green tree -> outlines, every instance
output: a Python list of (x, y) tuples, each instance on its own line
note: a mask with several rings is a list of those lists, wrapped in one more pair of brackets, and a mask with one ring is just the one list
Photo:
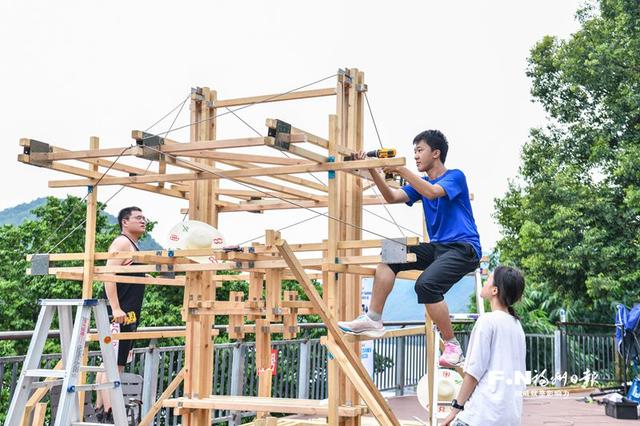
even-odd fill
[(515, 264), (526, 272), (528, 289), (520, 310), (529, 329), (545, 329), (555, 320), (561, 307), (567, 308), (569, 320), (612, 322), (615, 303), (633, 304), (640, 301), (640, 153), (640, 3), (636, 0), (603, 0), (589, 3), (576, 13), (582, 27), (565, 41), (547, 35), (532, 48), (527, 74), (531, 78), (533, 99), (541, 104), (549, 115), (547, 128), (532, 129), (522, 152), (518, 178), (511, 181), (507, 193), (495, 202), (495, 217), (500, 224), (503, 236), (497, 245), (500, 261)]

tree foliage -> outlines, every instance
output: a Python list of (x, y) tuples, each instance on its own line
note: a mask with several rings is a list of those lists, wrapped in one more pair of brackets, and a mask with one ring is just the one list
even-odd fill
[[(39, 310), (38, 299), (61, 298), (81, 298), (81, 282), (60, 280), (51, 275), (37, 276), (27, 275), (25, 271), (30, 267), (26, 255), (36, 253), (75, 253), (84, 251), (86, 204), (79, 198), (70, 196), (63, 200), (49, 196), (46, 203), (32, 210), (35, 219), (25, 220), (19, 226), (7, 225), (0, 227), (0, 330), (9, 331), (32, 330), (36, 322)], [(181, 316), (183, 301), (183, 291), (182, 287), (153, 285), (146, 287), (140, 326), (167, 326), (184, 325)], [(106, 252), (111, 242), (120, 232), (118, 225), (110, 223), (108, 215), (104, 211), (105, 205), (99, 204), (96, 228), (96, 251)], [(244, 281), (226, 281), (217, 291), (217, 300), (228, 300), (230, 291), (241, 291), (248, 294), (248, 283)], [(26, 353), (28, 340), (18, 341), (0, 341), (0, 356)], [(295, 281), (283, 281), (283, 290), (297, 290), (302, 299), (306, 299), (303, 288)], [(94, 283), (94, 297), (102, 297), (102, 283)], [(164, 339), (160, 345), (181, 344), (184, 339)], [(317, 316), (310, 315), (300, 318), (300, 322), (320, 322)], [(46, 350), (53, 352), (58, 351), (59, 347), (55, 340), (50, 340)], [(82, 266), (82, 262), (56, 262), (55, 266)], [(228, 316), (217, 316), (216, 324), (227, 324)], [(217, 338), (219, 342), (229, 341), (224, 333)], [(317, 337), (319, 331), (312, 331), (308, 336)], [(148, 233), (152, 230), (154, 223), (150, 222), (147, 228)], [(139, 345), (146, 345), (147, 341), (140, 341)], [(317, 288), (321, 293), (321, 287), (316, 283)]]
[(533, 99), (541, 104), (548, 114), (548, 126), (532, 130), (522, 152), (518, 178), (510, 182), (508, 192), (495, 202), (495, 217), (501, 226), (502, 238), (497, 245), (500, 261), (519, 265), (526, 272), (528, 289), (520, 310), (529, 328), (540, 329), (548, 328), (550, 321), (556, 320), (559, 308), (566, 307), (569, 321), (612, 322), (614, 305), (618, 303), (632, 304), (640, 301), (640, 130), (640, 2), (633, 0), (603, 0), (590, 3), (576, 13), (582, 27), (565, 41), (546, 35), (531, 51), (527, 75), (531, 78)]

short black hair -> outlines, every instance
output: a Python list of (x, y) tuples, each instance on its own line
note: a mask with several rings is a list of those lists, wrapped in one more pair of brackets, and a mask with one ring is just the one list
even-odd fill
[(444, 165), (446, 158), (448, 150), (448, 142), (446, 137), (441, 131), (437, 130), (425, 130), (417, 135), (413, 140), (413, 144), (415, 145), (422, 141), (429, 145), (432, 151), (436, 150), (440, 150), (440, 160)]
[(123, 223), (122, 225), (123, 220), (128, 220), (131, 215), (132, 211), (141, 211), (143, 210), (139, 208), (134, 206), (130, 206), (132, 207), (128, 207), (121, 209), (119, 213), (117, 218), (120, 229), (122, 231), (123, 227), (122, 229)]

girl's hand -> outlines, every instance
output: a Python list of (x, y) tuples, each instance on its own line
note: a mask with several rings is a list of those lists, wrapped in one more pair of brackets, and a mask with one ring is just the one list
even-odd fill
[(459, 410), (455, 408), (451, 408), (449, 414), (442, 424), (441, 426), (449, 426), (455, 418), (459, 412), (461, 410)]

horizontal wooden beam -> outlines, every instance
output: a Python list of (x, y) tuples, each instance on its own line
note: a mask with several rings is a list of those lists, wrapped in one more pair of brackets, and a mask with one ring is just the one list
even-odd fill
[(218, 161), (222, 160), (241, 161), (263, 164), (291, 165), (304, 164), (314, 164), (310, 161), (305, 159), (268, 156), (264, 155), (244, 154), (234, 152), (232, 153), (228, 152), (196, 151), (183, 153), (179, 155), (189, 157), (204, 158)]
[[(213, 409), (237, 411), (267, 411), (277, 413), (287, 413), (326, 416), (328, 412), (328, 404), (320, 400), (302, 399), (275, 398), (261, 397), (216, 395), (206, 398), (197, 398), (193, 399), (183, 397), (164, 400), (163, 406), (169, 408), (202, 409)], [(366, 414), (367, 410), (365, 406), (339, 406), (339, 415), (345, 417), (352, 417)]]
[[(218, 210), (225, 213), (241, 211), (254, 212), (258, 212), (270, 210), (281, 210), (303, 208), (317, 208), (328, 207), (328, 201), (319, 201), (301, 200), (297, 199), (290, 202), (279, 200), (254, 200), (242, 202), (235, 206), (223, 207)], [(386, 204), (386, 201), (381, 196), (377, 197), (363, 197), (363, 205), (379, 205)], [(290, 197), (286, 197), (287, 201)]]
[[(174, 278), (152, 277), (143, 277), (107, 274), (97, 274), (93, 276), (94, 282), (112, 282), (138, 284), (172, 286), (185, 286), (185, 276), (178, 276)], [(66, 280), (83, 281), (83, 273), (63, 272), (56, 272), (56, 278)]]
[(87, 180), (81, 179), (49, 181), (49, 187), (56, 188), (96, 185), (118, 185), (140, 183), (170, 182), (215, 179), (233, 179), (243, 177), (254, 177), (284, 175), (314, 172), (341, 171), (392, 166), (401, 166), (405, 164), (405, 158), (400, 158), (377, 159), (343, 162), (286, 166), (264, 167), (248, 169), (226, 170), (209, 168), (211, 171), (196, 173), (154, 174), (138, 176), (116, 177), (105, 177), (99, 180), (95, 179)]
[(35, 161), (76, 160), (95, 158), (133, 156), (141, 156), (143, 151), (142, 147), (135, 147), (128, 147), (112, 148), (69, 151), (71, 150), (46, 153), (33, 153), (29, 156)]
[(336, 92), (336, 88), (328, 88), (324, 89), (318, 89), (292, 92), (288, 93), (267, 95), (219, 100), (214, 101), (214, 108), (220, 108), (247, 105), (259, 103), (275, 102), (292, 100), (313, 98), (331, 96), (335, 96)]
[[(35, 166), (44, 167), (53, 170), (80, 176), (82, 176), (97, 180), (104, 174), (102, 173), (65, 164), (53, 162), (45, 166), (38, 164)], [(125, 184), (125, 186), (146, 191), (183, 199), (185, 198), (185, 193), (179, 190), (163, 188), (157, 186), (145, 184)], [(17, 160), (26, 164), (31, 164), (30, 161), (29, 155), (20, 154)], [(114, 176), (106, 174), (105, 177), (112, 177)]]

